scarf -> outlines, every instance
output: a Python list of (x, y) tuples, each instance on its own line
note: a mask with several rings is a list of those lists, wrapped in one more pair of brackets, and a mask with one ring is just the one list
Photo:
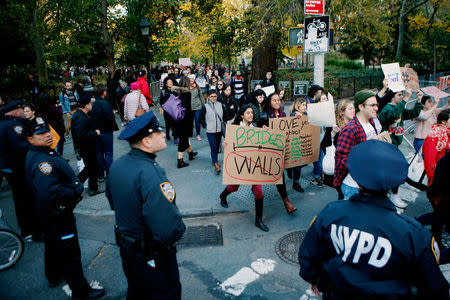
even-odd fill
[(430, 132), (428, 136), (431, 138), (437, 138), (436, 149), (439, 153), (449, 147), (450, 128), (445, 125), (441, 124), (436, 124), (434, 125), (433, 125)]

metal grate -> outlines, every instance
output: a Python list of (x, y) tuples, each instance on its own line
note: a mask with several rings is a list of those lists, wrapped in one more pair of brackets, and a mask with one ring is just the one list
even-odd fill
[(280, 259), (289, 264), (299, 266), (298, 258), (298, 254), (300, 246), (306, 234), (307, 230), (303, 230), (299, 231), (292, 232), (280, 238), (276, 243), (275, 250)]
[(214, 246), (223, 245), (223, 240), (222, 225), (218, 223), (214, 223), (210, 224), (201, 224), (191, 225), (187, 227), (183, 237), (176, 243), (177, 249), (196, 247)]
[(449, 234), (445, 232), (442, 235), (442, 242), (445, 246), (446, 248), (450, 248), (450, 234)]

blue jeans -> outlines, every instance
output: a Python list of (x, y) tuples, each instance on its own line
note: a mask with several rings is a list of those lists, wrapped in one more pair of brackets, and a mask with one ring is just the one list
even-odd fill
[(416, 154), (420, 148), (423, 144), (424, 143), (424, 139), (419, 139), (415, 138), (413, 142), (414, 149), (416, 150)]
[(349, 200), (352, 195), (360, 193), (359, 192), (359, 188), (352, 187), (342, 183), (341, 188), (345, 200)]
[(318, 161), (314, 162), (313, 165), (313, 177), (315, 178), (319, 178), (323, 170), (322, 165), (322, 163), (324, 155), (323, 151), (320, 148), (319, 157)]
[(220, 132), (216, 133), (207, 133), (207, 136), (211, 151), (211, 155), (212, 163), (217, 163), (218, 161), (218, 150), (221, 142), (222, 134), (223, 133)]
[(97, 149), (98, 171), (98, 178), (104, 178), (106, 170), (106, 175), (108, 175), (110, 167), (113, 161), (113, 132), (106, 133), (102, 133), (99, 137), (97, 141)]
[(196, 131), (196, 135), (200, 135), (201, 124), (200, 123), (200, 111), (202, 110), (194, 110), (193, 113), (194, 113), (195, 127)]

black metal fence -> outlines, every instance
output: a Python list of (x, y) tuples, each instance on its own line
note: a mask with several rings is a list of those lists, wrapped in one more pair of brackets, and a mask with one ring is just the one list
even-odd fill
[(355, 93), (361, 90), (366, 89), (378, 89), (382, 88), (384, 77), (382, 73), (378, 75), (365, 75), (350, 77), (338, 77), (326, 78), (324, 82), (325, 90), (338, 97), (339, 98), (344, 98), (353, 97)]

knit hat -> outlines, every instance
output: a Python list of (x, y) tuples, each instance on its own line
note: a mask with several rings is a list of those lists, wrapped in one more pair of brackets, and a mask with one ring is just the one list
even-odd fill
[(134, 82), (130, 84), (131, 91), (132, 90), (139, 90), (139, 84), (136, 82)]
[(363, 104), (368, 98), (375, 96), (375, 93), (369, 90), (363, 90), (356, 93), (354, 99), (354, 106), (357, 107), (358, 107), (359, 104)]

